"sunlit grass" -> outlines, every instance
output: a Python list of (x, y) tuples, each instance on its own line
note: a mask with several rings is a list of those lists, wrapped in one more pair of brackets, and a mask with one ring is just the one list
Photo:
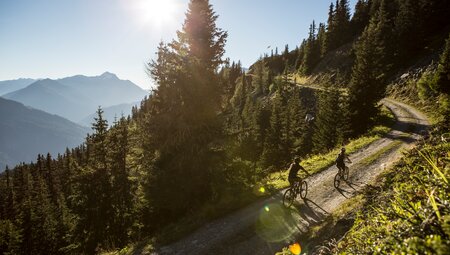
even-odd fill
[[(336, 158), (340, 151), (340, 147), (337, 147), (327, 153), (314, 155), (302, 161), (301, 165), (311, 174), (314, 174), (324, 170), (333, 165)], [(390, 128), (381, 127), (377, 127), (376, 126), (377, 130), (376, 134), (372, 134), (368, 136), (364, 136), (350, 141), (345, 147), (347, 151), (347, 153), (351, 154), (367, 146), (381, 138), (383, 134), (389, 132)], [(279, 172), (273, 173), (267, 178), (267, 184), (275, 189), (281, 189), (290, 185), (287, 179), (288, 173), (287, 169), (286, 169)]]
[(368, 157), (362, 160), (360, 163), (364, 165), (369, 165), (376, 161), (378, 159), (385, 154), (391, 151), (402, 144), (402, 141), (395, 141), (390, 144), (377, 151)]
[[(326, 254), (447, 254), (450, 250), (450, 243), (447, 238), (450, 233), (450, 212), (448, 205), (450, 194), (446, 181), (450, 173), (449, 163), (450, 165), (449, 143), (444, 143), (431, 146), (426, 144), (418, 150), (411, 151), (394, 167), (386, 171), (365, 189), (364, 193), (347, 200), (336, 210), (321, 223), (311, 228), (302, 240), (307, 242), (312, 246), (318, 246), (325, 249)], [(353, 222), (350, 226), (341, 222)], [(338, 234), (327, 234), (342, 231)], [(289, 251), (285, 247), (282, 252)], [(331, 241), (337, 239), (341, 241)]]
[(450, 143), (427, 145), (417, 150), (412, 151), (394, 168), (386, 172), (380, 191), (376, 196), (372, 196), (368, 204), (360, 210), (353, 226), (344, 239), (334, 249), (334, 254), (358, 254), (365, 253), (394, 254), (447, 254), (450, 249), (450, 243), (447, 238), (450, 231), (450, 212), (447, 204), (450, 198), (447, 182), (450, 158), (448, 154)]

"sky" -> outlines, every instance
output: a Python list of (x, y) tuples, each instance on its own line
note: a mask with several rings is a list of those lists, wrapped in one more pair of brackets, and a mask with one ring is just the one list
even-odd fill
[[(145, 72), (146, 63), (154, 58), (159, 42), (163, 41), (167, 42), (176, 37), (176, 33), (182, 26), (189, 0), (0, 0), (0, 80), (8, 80), (20, 78), (49, 78), (54, 79), (81, 74), (89, 76), (95, 76), (107, 71), (117, 74), (119, 78), (129, 80), (146, 89), (155, 85)], [(235, 61), (240, 60), (244, 67), (248, 67), (262, 55), (277, 47), (282, 51), (287, 43), (292, 50), (307, 36), (311, 21), (326, 22), (330, 0), (209, 0), (218, 16), (217, 27), (229, 32), (225, 56)], [(357, 0), (349, 0), (352, 9)]]

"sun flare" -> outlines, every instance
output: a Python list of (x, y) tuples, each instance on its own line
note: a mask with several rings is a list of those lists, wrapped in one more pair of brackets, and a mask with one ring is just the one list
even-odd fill
[(151, 25), (160, 28), (169, 22), (172, 22), (175, 18), (177, 14), (179, 8), (176, 0), (133, 0), (133, 5), (132, 7), (137, 18), (140, 23), (144, 25)]

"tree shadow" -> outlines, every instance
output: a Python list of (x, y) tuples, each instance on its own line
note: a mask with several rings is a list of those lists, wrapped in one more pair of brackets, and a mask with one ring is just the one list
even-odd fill
[(398, 120), (392, 127), (393, 130), (399, 131), (407, 133), (413, 133), (419, 135), (426, 135), (429, 127), (428, 125), (421, 124), (414, 122), (414, 121), (418, 119), (403, 117), (406, 119), (411, 119), (412, 121), (400, 121)]
[(303, 199), (304, 203), (295, 203), (294, 205), (295, 209), (301, 218), (306, 221), (309, 225), (315, 224), (323, 220), (329, 213), (321, 207), (316, 203), (309, 199)]

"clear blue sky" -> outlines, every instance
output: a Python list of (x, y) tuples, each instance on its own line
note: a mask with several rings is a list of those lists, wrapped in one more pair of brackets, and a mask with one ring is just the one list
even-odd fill
[[(79, 74), (94, 76), (107, 71), (115, 73), (122, 79), (128, 79), (145, 88), (149, 88), (153, 83), (145, 73), (145, 63), (153, 58), (158, 44), (161, 40), (168, 41), (175, 37), (175, 31), (181, 28), (189, 0), (0, 0), (0, 80), (23, 78), (59, 78)], [(296, 47), (307, 34), (309, 25), (313, 19), (317, 22), (325, 22), (327, 18), (328, 8), (331, 1), (327, 0), (209, 0), (219, 16), (218, 26), (229, 33), (225, 56), (233, 60), (240, 60), (246, 68), (264, 53), (271, 51), (266, 47), (284, 49), (285, 44), (289, 44), (291, 50)], [(350, 0), (350, 7), (352, 8), (357, 0)]]

